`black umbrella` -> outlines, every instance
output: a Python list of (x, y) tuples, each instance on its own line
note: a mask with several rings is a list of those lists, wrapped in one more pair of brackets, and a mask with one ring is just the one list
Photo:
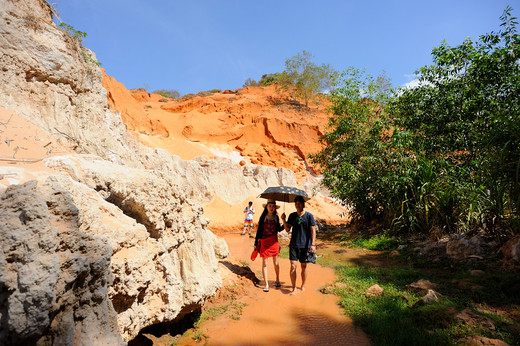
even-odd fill
[(299, 196), (303, 197), (305, 201), (309, 200), (310, 198), (305, 191), (294, 187), (280, 186), (275, 187), (268, 187), (264, 192), (259, 195), (260, 198), (273, 199), (277, 201), (286, 202), (294, 202), (295, 198)]

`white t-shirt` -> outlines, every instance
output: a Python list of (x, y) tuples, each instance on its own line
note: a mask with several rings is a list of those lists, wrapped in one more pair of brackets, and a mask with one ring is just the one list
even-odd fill
[(243, 210), (246, 212), (246, 219), (251, 220), (253, 219), (253, 213), (255, 212), (254, 207), (250, 206), (252, 207), (246, 206), (247, 207)]

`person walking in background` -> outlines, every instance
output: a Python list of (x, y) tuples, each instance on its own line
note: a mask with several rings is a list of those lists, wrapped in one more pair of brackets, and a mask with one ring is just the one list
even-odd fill
[(290, 276), (292, 284), (292, 290), (291, 295), (296, 294), (297, 264), (299, 260), (301, 267), (301, 273), (302, 281), (301, 290), (304, 291), (307, 277), (307, 263), (315, 263), (316, 259), (316, 224), (313, 216), (311, 213), (304, 211), (305, 205), (304, 197), (298, 196), (294, 200), (296, 212), (291, 213), (287, 221), (285, 213), (281, 215), (284, 227), (287, 232), (291, 232), (291, 237), (289, 247), (289, 253), (291, 266), (290, 269)]
[(280, 223), (276, 210), (281, 206), (277, 206), (275, 200), (268, 200), (261, 215), (259, 220), (255, 240), (254, 249), (258, 251), (260, 256), (262, 259), (262, 271), (264, 282), (264, 292), (269, 292), (269, 287), (267, 269), (267, 264), (269, 256), (273, 258), (273, 263), (276, 276), (275, 287), (278, 288), (281, 286), (279, 279), (279, 262), (278, 257), (280, 250), (280, 245), (278, 241), (278, 232), (282, 231), (284, 228)]
[(243, 232), (240, 234), (244, 236), (247, 230), (248, 235), (251, 235), (251, 231), (253, 227), (253, 215), (255, 212), (252, 201), (249, 201), (248, 206), (246, 206), (244, 210), (245, 216), (244, 227)]

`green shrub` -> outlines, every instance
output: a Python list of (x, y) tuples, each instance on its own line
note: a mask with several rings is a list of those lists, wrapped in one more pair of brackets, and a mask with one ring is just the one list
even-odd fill
[(516, 18), (511, 15), (512, 8), (507, 7), (502, 16), (502, 31), (481, 36), (478, 42), (467, 39), (459, 46), (451, 47), (444, 43), (432, 51), (434, 65), (421, 68), (418, 72), (421, 83), (418, 87), (400, 90), (391, 94), (384, 76), (374, 78), (353, 68), (347, 69), (341, 76), (339, 86), (331, 94), (329, 129), (320, 139), (326, 148), (310, 158), (323, 168), (323, 182), (335, 196), (351, 207), (354, 220), (381, 220), (384, 226), (400, 232), (425, 232), (437, 236), (443, 233), (464, 232), (484, 228), (501, 240), (520, 232), (520, 105), (518, 101), (520, 93), (520, 38), (516, 30)]
[(351, 242), (352, 245), (365, 248), (372, 250), (391, 250), (397, 248), (399, 242), (397, 238), (388, 236), (382, 234), (371, 237), (367, 239), (362, 239), (360, 238)]
[(99, 66), (103, 65), (100, 62), (93, 58), (91, 52), (86, 49), (87, 48), (82, 47), (83, 40), (87, 35), (86, 33), (74, 29), (71, 25), (61, 22), (58, 26), (61, 30), (71, 37), (73, 41), (77, 44), (78, 50), (80, 54), (84, 61), (88, 63), (99, 67)]
[(166, 98), (171, 98), (175, 99), (180, 98), (181, 95), (180, 95), (179, 91), (175, 90), (176, 89), (167, 90), (163, 89), (159, 89), (152, 92), (152, 93), (161, 95), (162, 96)]

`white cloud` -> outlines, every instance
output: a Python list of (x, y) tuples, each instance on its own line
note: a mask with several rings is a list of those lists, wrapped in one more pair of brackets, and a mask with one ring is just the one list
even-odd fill
[(402, 88), (409, 89), (410, 89), (418, 87), (424, 84), (424, 82), (421, 82), (418, 78), (414, 79), (409, 82), (405, 83), (404, 87)]

